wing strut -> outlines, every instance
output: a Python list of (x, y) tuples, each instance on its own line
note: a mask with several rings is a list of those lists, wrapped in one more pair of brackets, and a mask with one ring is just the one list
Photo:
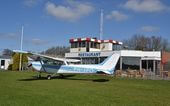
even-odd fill
[(39, 57), (38, 61), (39, 60), (41, 65), (44, 72), (47, 72), (44, 67), (40, 57)]

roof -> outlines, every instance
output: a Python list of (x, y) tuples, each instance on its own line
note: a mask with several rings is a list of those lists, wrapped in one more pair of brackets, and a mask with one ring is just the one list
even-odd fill
[(104, 43), (110, 43), (122, 45), (123, 43), (118, 41), (112, 40), (99, 40), (95, 38), (73, 38), (75, 39), (70, 39), (70, 43), (77, 42), (85, 41), (90, 42)]

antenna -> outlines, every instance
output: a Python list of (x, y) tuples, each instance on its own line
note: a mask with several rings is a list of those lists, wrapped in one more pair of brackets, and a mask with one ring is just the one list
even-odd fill
[[(24, 26), (22, 26), (21, 39), (20, 45), (21, 43), (20, 48), (21, 52), (23, 49), (23, 38), (24, 30)], [(20, 60), (19, 69), (21, 72), (22, 68), (22, 52), (20, 55)]]
[(103, 32), (103, 9), (101, 9), (100, 20), (100, 40), (102, 40)]

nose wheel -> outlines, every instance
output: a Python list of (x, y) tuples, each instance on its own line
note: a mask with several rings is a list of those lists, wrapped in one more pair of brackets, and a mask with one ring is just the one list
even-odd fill
[(47, 75), (47, 79), (50, 80), (51, 80), (51, 75)]

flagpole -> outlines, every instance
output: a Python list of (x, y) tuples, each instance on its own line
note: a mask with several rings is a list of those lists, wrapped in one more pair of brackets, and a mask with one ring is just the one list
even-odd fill
[[(24, 30), (24, 26), (22, 26), (21, 39), (20, 45), (21, 43), (20, 48), (21, 52), (23, 49), (23, 36)], [(22, 53), (20, 53), (20, 58), (19, 71), (22, 71)]]
[(103, 9), (101, 9), (100, 20), (100, 35), (99, 39), (102, 40), (103, 38)]

